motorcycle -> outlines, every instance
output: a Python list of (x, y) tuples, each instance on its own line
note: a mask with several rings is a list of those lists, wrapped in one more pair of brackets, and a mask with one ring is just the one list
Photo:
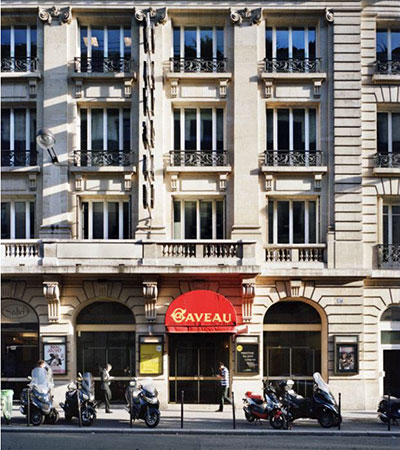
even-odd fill
[(285, 423), (285, 411), (282, 411), (280, 403), (276, 395), (276, 391), (272, 385), (264, 383), (264, 387), (263, 390), (264, 396), (258, 395), (250, 391), (247, 391), (243, 400), (243, 408), (245, 415), (245, 417), (248, 422), (252, 422), (256, 420), (260, 421), (261, 419), (265, 420), (269, 420), (271, 426), (275, 429), (281, 429)]
[(387, 423), (390, 417), (392, 423), (400, 423), (400, 398), (390, 396), (390, 405), (389, 402), (389, 397), (384, 395), (379, 404), (378, 409), (378, 415), (380, 419), (383, 423)]
[(78, 378), (76, 383), (69, 383), (66, 395), (65, 403), (60, 403), (61, 408), (64, 410), (66, 421), (71, 421), (73, 417), (80, 418), (83, 426), (90, 426), (97, 416), (96, 409), (96, 404), (94, 392), (94, 382), (92, 374), (87, 372), (82, 375), (78, 372)]
[(317, 419), (320, 425), (325, 428), (329, 428), (338, 425), (342, 420), (337, 404), (328, 386), (324, 381), (320, 373), (316, 372), (313, 376), (314, 382), (312, 398), (305, 398), (298, 394), (292, 389), (294, 382), (291, 380), (279, 382), (280, 394), (279, 392), (280, 399), (287, 413), (288, 422), (292, 422), (297, 419), (302, 418), (306, 418)]
[(53, 424), (57, 423), (59, 416), (58, 412), (53, 405), (53, 396), (51, 391), (54, 386), (52, 372), (50, 368), (36, 367), (32, 372), (31, 377), (27, 377), (30, 381), (27, 388), (23, 389), (20, 396), (21, 402), (20, 412), (24, 415), (30, 415), (30, 422), (35, 426), (39, 426), (45, 422), (49, 424)]
[(154, 386), (153, 379), (149, 378), (144, 380), (142, 384), (139, 384), (135, 379), (131, 380), (125, 391), (125, 396), (127, 403), (126, 408), (133, 420), (144, 420), (146, 424), (149, 428), (154, 428), (159, 424), (160, 418), (158, 391)]

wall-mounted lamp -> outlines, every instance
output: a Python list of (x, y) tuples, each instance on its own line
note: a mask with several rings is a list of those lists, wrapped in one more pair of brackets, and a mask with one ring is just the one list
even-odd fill
[(45, 150), (47, 150), (50, 156), (52, 163), (57, 163), (59, 162), (54, 148), (56, 141), (54, 134), (48, 129), (44, 128), (40, 130), (39, 130), (37, 134), (36, 140), (39, 147)]

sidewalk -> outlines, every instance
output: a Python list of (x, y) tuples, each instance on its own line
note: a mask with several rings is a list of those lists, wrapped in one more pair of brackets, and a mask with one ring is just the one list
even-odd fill
[(323, 429), (316, 420), (305, 419), (296, 421), (291, 430), (273, 430), (267, 421), (259, 423), (248, 423), (245, 419), (241, 408), (236, 408), (236, 430), (233, 429), (232, 408), (228, 405), (222, 414), (215, 411), (215, 405), (187, 405), (184, 412), (184, 426), (182, 430), (179, 405), (173, 405), (167, 410), (162, 410), (160, 424), (156, 429), (149, 429), (143, 421), (134, 422), (133, 427), (129, 427), (129, 413), (120, 406), (115, 406), (112, 414), (105, 414), (104, 409), (99, 409), (96, 421), (92, 426), (79, 428), (78, 420), (74, 419), (70, 424), (65, 421), (63, 412), (59, 410), (60, 414), (60, 419), (56, 425), (43, 425), (39, 427), (26, 427), (26, 417), (21, 414), (18, 406), (14, 406), (12, 419), (10, 425), (5, 425), (2, 420), (2, 432), (46, 432), (57, 433), (61, 432), (82, 433), (94, 432), (103, 433), (140, 433), (177, 434), (279, 434), (283, 433), (323, 435), (343, 434), (348, 435), (395, 436), (400, 437), (400, 426), (392, 426), (391, 432), (387, 432), (387, 425), (380, 422), (375, 411), (356, 412), (348, 411), (343, 411), (343, 421), (340, 432), (337, 428)]

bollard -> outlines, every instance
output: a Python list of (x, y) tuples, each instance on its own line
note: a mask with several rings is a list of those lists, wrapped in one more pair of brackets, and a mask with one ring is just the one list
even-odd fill
[(236, 423), (235, 410), (234, 393), (233, 391), (232, 394), (232, 406), (233, 422), (233, 429), (236, 429)]
[(78, 417), (79, 423), (79, 427), (82, 427), (81, 409), (80, 400), (79, 389), (76, 390), (77, 401)]
[(133, 399), (131, 394), (130, 403), (130, 428), (132, 428), (133, 424)]
[(181, 394), (181, 428), (183, 428), (184, 420), (184, 392), (182, 389)]
[(27, 394), (27, 425), (29, 428), (30, 424), (30, 394), (30, 390), (28, 387)]
[(285, 393), (286, 397), (286, 412), (287, 416), (286, 425), (286, 430), (289, 430), (289, 424), (290, 412), (289, 401), (289, 397), (288, 392)]
[(391, 395), (389, 392), (388, 397), (388, 431), (391, 431)]
[(338, 423), (338, 430), (342, 429), (341, 428), (341, 419), (342, 421), (341, 412), (341, 393), (339, 393), (338, 396), (339, 399), (338, 404), (338, 410), (339, 414)]

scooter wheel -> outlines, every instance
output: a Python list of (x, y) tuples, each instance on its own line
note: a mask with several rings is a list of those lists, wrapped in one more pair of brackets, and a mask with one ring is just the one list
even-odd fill
[(150, 428), (154, 428), (159, 424), (160, 418), (160, 413), (157, 411), (154, 410), (145, 415), (145, 420), (144, 418), (146, 425)]
[(379, 416), (380, 420), (384, 423), (387, 423), (388, 421), (387, 417), (385, 417), (381, 415)]
[(43, 424), (45, 420), (45, 416), (42, 413), (42, 412), (36, 409), (37, 410), (32, 411), (30, 415), (30, 420), (33, 426), (39, 426)]
[(276, 416), (274, 415), (275, 416), (271, 416), (269, 421), (272, 428), (277, 429), (281, 429), (284, 427), (285, 421), (283, 415)]
[(251, 423), (254, 422), (255, 418), (254, 416), (246, 412), (245, 413), (245, 417), (247, 421)]
[(65, 421), (67, 422), (71, 422), (73, 418), (74, 417), (70, 414), (65, 413)]
[(330, 428), (335, 425), (336, 420), (335, 416), (332, 411), (326, 410), (322, 411), (318, 419), (319, 424), (324, 428)]
[(85, 409), (81, 411), (82, 426), (91, 426), (94, 420), (94, 416), (88, 411)]
[(57, 410), (55, 409), (53, 409), (53, 410), (46, 418), (45, 422), (53, 425), (57, 423), (59, 419), (59, 414)]

